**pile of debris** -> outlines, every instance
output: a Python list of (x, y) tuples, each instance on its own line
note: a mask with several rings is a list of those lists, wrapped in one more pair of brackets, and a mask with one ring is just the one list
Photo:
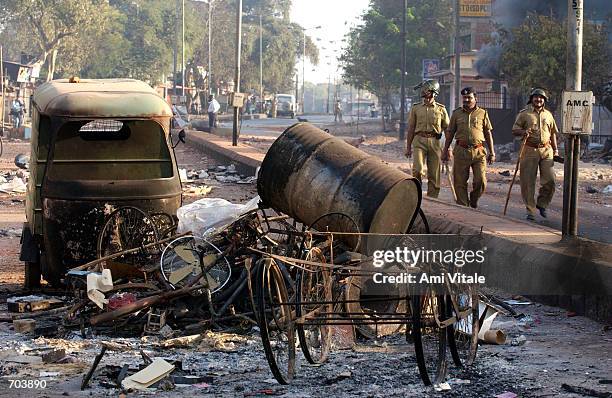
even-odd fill
[(603, 164), (608, 164), (612, 163), (612, 139), (608, 138), (603, 144), (590, 143), (587, 148), (585, 148), (584, 154), (580, 160), (596, 163)]

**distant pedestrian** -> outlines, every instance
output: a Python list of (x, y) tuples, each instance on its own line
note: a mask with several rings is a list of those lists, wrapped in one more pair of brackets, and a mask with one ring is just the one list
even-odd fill
[(11, 104), (10, 113), (12, 120), (14, 128), (17, 129), (23, 124), (23, 120), (25, 108), (23, 102), (19, 99), (19, 95), (13, 99)]
[(216, 116), (218, 112), (220, 109), (220, 105), (216, 99), (215, 100), (214, 95), (210, 94), (208, 99), (209, 103), (208, 109), (209, 127), (212, 130), (215, 126), (216, 128)]
[[(484, 192), (486, 187), (486, 171), (487, 163), (492, 164), (495, 160), (495, 154), (492, 133), (493, 128), (486, 109), (478, 107), (475, 91), (470, 86), (461, 90), (463, 106), (453, 111), (446, 134), (445, 146), (442, 152), (442, 161), (447, 161), (450, 157), (454, 158), (453, 167), (453, 183), (457, 197), (456, 202), (461, 205), (477, 208), (477, 204), (480, 197)], [(472, 189), (468, 199), (467, 184), (471, 168), (473, 175)], [(453, 138), (457, 139), (451, 156), (450, 147)], [(485, 151), (484, 144), (486, 145), (489, 152)]]
[[(548, 97), (543, 89), (537, 88), (532, 90), (528, 102), (529, 106), (520, 111), (513, 126), (512, 131), (515, 136), (520, 136), (527, 139), (524, 144), (523, 155), (520, 161), (520, 184), (522, 197), (526, 207), (527, 213), (526, 218), (531, 221), (535, 220), (535, 214), (536, 208), (542, 217), (547, 218), (546, 209), (552, 200), (555, 190), (554, 156), (558, 156), (558, 150), (556, 134), (558, 134), (558, 129), (552, 113), (545, 108)], [(538, 168), (540, 172), (540, 186), (537, 199), (534, 199)]]
[(334, 107), (334, 115), (335, 117), (334, 122), (336, 122), (338, 121), (342, 123), (343, 121), (342, 109), (342, 105), (340, 100), (337, 100)]

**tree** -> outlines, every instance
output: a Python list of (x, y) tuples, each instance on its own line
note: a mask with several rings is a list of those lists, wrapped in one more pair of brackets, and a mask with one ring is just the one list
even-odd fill
[[(340, 59), (343, 69), (343, 80), (353, 86), (373, 92), (386, 104), (393, 105), (392, 97), (397, 93), (401, 83), (401, 40), (402, 6), (401, 2), (391, 2), (383, 0), (372, 0), (369, 9), (361, 16), (362, 24), (351, 29), (347, 35), (347, 45)], [(425, 0), (411, 1), (406, 13), (406, 80), (408, 85), (414, 85), (421, 80), (422, 58), (440, 58), (448, 53), (450, 14), (450, 0), (444, 0), (433, 2)]]
[(89, 48), (87, 39), (107, 29), (109, 19), (112, 18), (112, 11), (107, 1), (101, 0), (1, 0), (0, 5), (0, 10), (3, 16), (0, 24), (11, 26), (10, 30), (21, 32), (26, 43), (32, 43), (37, 51), (37, 62), (47, 66), (47, 82), (53, 78), (55, 70), (58, 51), (69, 48), (75, 53), (80, 49)]
[[(501, 69), (513, 92), (524, 94), (534, 87), (543, 87), (549, 91), (553, 100), (559, 99), (561, 94), (565, 87), (567, 40), (567, 23), (559, 21), (547, 16), (533, 14), (529, 14), (523, 24), (511, 30), (509, 34), (501, 35)], [(608, 49), (607, 28), (585, 22), (583, 36), (583, 63), (582, 90), (593, 90), (597, 95), (608, 78), (612, 64)]]

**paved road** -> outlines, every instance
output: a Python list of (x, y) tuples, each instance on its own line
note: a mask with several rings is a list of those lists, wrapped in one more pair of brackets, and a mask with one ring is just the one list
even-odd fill
[[(298, 122), (297, 118), (293, 119), (286, 117), (281, 117), (277, 118), (260, 119), (248, 120), (243, 120), (241, 128), (241, 135), (268, 136), (272, 136), (274, 137), (280, 135), (285, 129), (293, 124)], [(299, 119), (305, 118), (308, 122), (320, 127), (334, 122), (334, 115), (309, 115), (301, 116), (300, 114)], [(231, 127), (232, 123), (229, 121), (221, 123), (223, 127)], [(345, 121), (351, 120), (349, 116), (345, 117)], [(365, 117), (364, 121), (372, 120)]]

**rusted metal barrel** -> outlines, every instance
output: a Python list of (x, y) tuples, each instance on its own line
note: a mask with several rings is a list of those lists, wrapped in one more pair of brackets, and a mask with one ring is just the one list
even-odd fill
[(323, 215), (334, 212), (340, 212), (350, 216), (358, 225), (361, 232), (382, 233), (404, 233), (414, 220), (421, 203), (421, 188), (416, 179), (386, 164), (381, 160), (362, 151), (308, 123), (297, 123), (286, 129), (270, 147), (261, 166), (257, 182), (257, 189), (263, 204), (287, 214), (306, 225), (310, 225)]

